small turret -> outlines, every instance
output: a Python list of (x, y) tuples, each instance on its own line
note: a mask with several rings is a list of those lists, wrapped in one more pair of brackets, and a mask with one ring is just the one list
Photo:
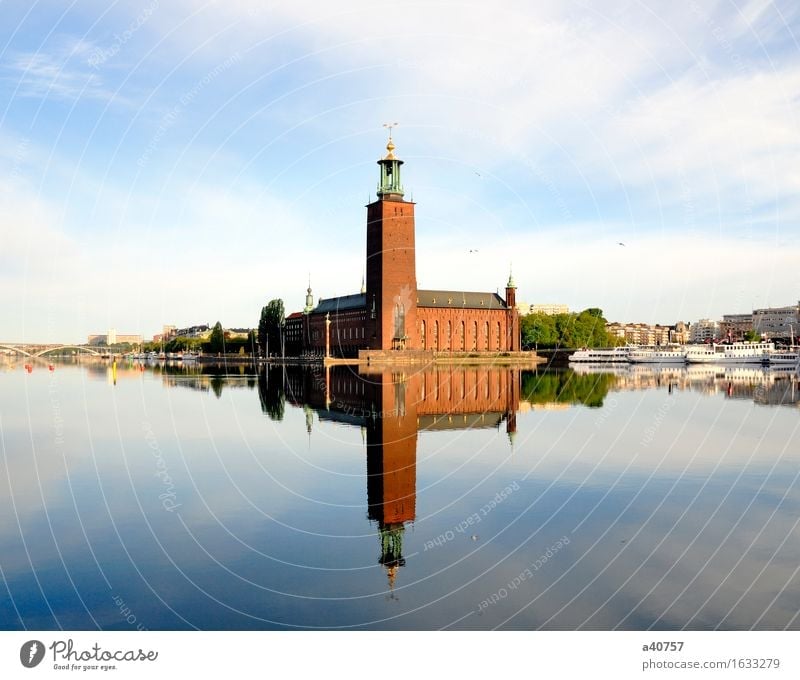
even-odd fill
[(306, 303), (303, 312), (306, 314), (310, 313), (314, 307), (313, 300), (313, 296), (311, 287), (310, 276), (309, 278), (309, 287), (307, 288)]
[(510, 268), (508, 281), (506, 285), (506, 304), (508, 308), (514, 308), (516, 303), (515, 299), (516, 287), (511, 269)]

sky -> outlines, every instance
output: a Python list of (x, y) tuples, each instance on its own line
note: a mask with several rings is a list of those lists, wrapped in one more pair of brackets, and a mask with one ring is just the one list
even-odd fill
[(602, 3), (526, 0), (420, 2), (265, 0), (30, 1), (0, 3), (0, 342), (81, 342), (110, 328), (151, 337), (165, 324), (183, 326), (220, 321), (226, 327), (254, 327), (266, 302), (282, 297), (288, 312), (302, 309), (310, 276), (315, 299), (358, 292), (364, 270), (366, 204), (375, 198), (379, 158), (386, 153), (386, 123), (392, 123), (407, 198), (416, 205), (418, 287), (502, 291), (512, 267), (520, 301), (602, 308), (608, 320), (667, 324), (798, 303), (800, 293), (800, 3), (763, 0), (673, 3), (606, 0)]

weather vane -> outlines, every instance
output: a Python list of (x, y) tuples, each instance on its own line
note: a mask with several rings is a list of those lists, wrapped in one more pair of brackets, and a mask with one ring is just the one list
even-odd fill
[(393, 127), (399, 126), (398, 125), (397, 121), (392, 123), (385, 123), (384, 122), (383, 127), (388, 128), (389, 132), (389, 139), (391, 142), (392, 138), (392, 131)]

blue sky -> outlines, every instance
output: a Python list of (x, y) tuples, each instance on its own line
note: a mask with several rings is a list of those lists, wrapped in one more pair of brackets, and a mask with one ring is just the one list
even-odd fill
[(599, 305), (610, 320), (670, 323), (796, 302), (800, 297), (800, 44), (800, 7), (794, 2), (699, 2), (679, 4), (604, 1), (601, 8), (568, 2), (291, 2), (150, 0), (87, 2), (0, 2), (0, 341), (78, 341), (109, 328), (152, 336), (166, 323), (185, 325), (220, 320), (226, 326), (255, 326), (262, 304), (281, 296), (288, 310), (302, 309), (309, 272), (316, 298), (357, 292), (363, 271), (366, 203), (374, 196), (378, 160), (386, 142), (383, 122), (400, 122), (394, 134), (407, 195), (417, 202), (417, 285), (491, 291), (505, 284), (510, 262), (523, 301), (567, 303), (573, 310)]

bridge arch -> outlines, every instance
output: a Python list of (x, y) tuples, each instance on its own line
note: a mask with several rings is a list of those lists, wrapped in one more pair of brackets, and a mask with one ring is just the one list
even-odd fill
[(47, 348), (29, 356), (34, 358), (41, 357), (48, 353), (65, 349), (72, 349), (79, 350), (86, 353), (97, 356), (101, 356), (101, 353), (83, 346), (67, 345), (62, 345), (62, 346)]
[(33, 355), (28, 352), (17, 347), (12, 345), (8, 345), (0, 344), (0, 349), (7, 349), (29, 357), (33, 357)]

